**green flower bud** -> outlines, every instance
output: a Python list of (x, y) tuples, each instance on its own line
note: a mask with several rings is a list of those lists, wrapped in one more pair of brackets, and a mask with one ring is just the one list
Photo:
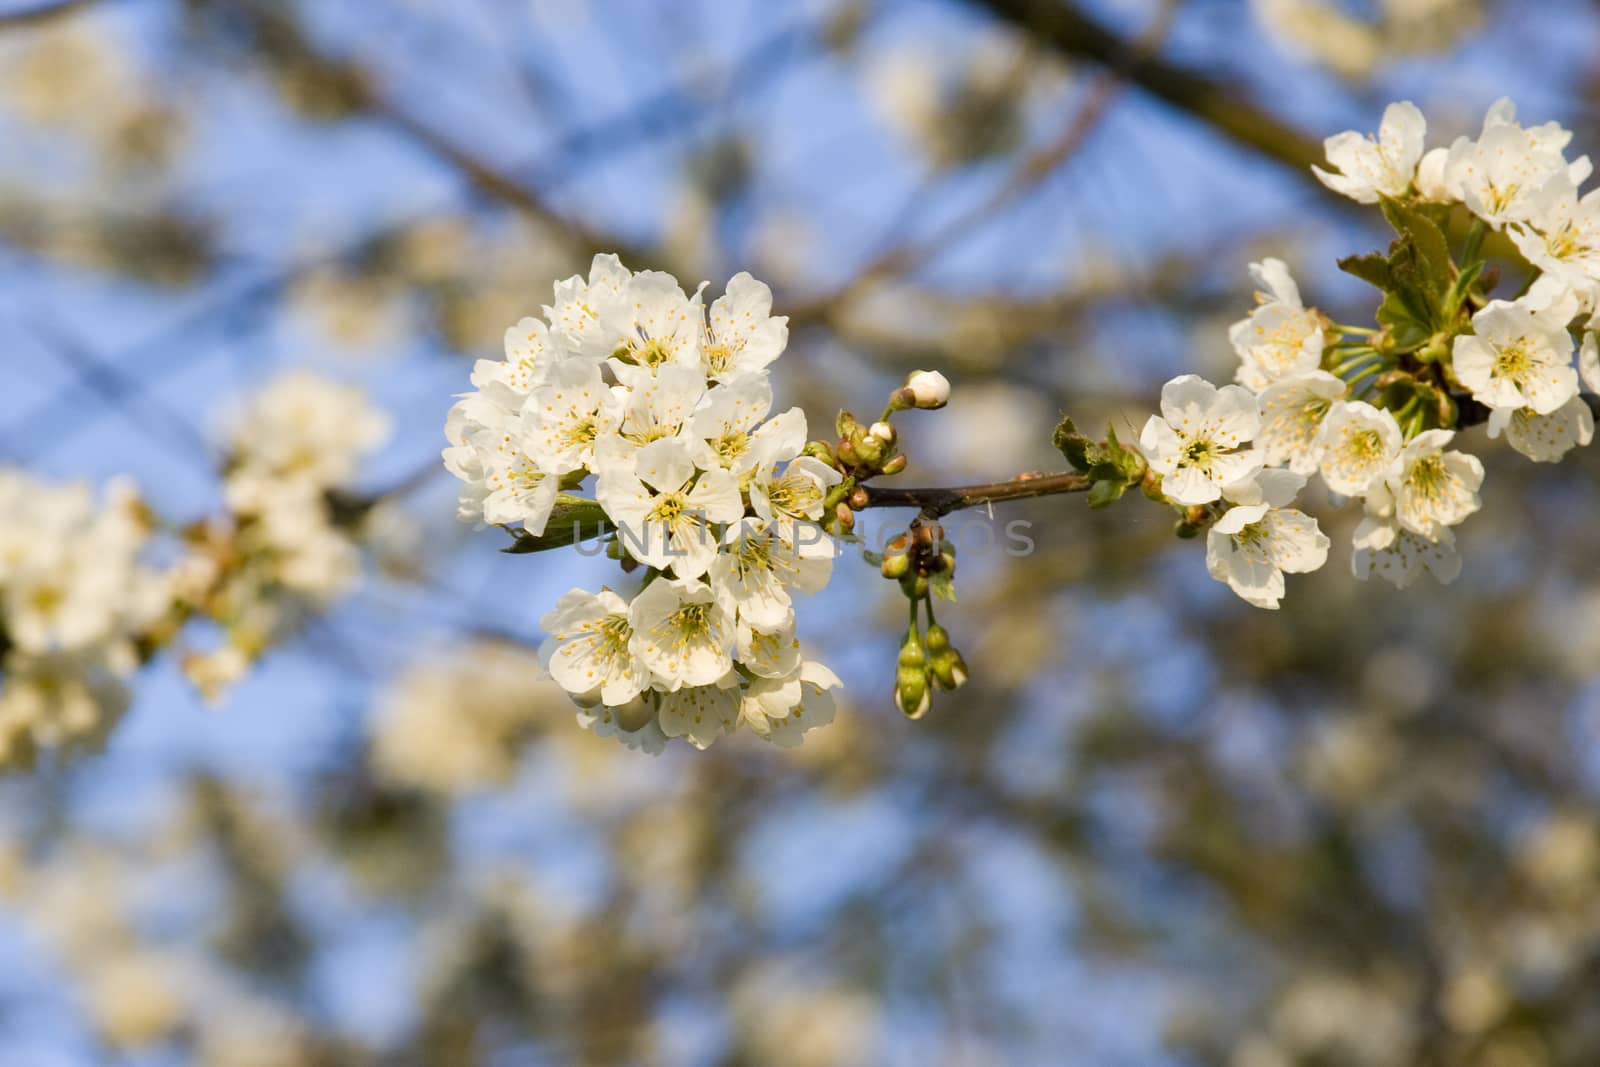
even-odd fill
[(910, 719), (918, 719), (926, 713), (931, 704), (931, 696), (925, 671), (920, 668), (903, 668), (897, 672), (897, 679), (894, 700), (898, 709)]
[(880, 568), (884, 577), (897, 580), (903, 578), (910, 570), (910, 559), (905, 553), (898, 554), (885, 554)]
[(925, 635), (926, 647), (930, 652), (938, 653), (950, 647), (949, 637), (947, 631), (935, 622), (928, 627)]
[(902, 590), (908, 598), (918, 600), (925, 599), (929, 592), (929, 584), (926, 576), (917, 574), (913, 571), (906, 574), (900, 579)]
[(902, 669), (911, 668), (922, 669), (926, 663), (925, 648), (915, 633), (908, 632), (902, 643), (897, 660), (897, 666)]
[(907, 466), (908, 462), (907, 457), (903, 454), (898, 454), (893, 456), (883, 463), (881, 468), (881, 472), (886, 475), (894, 475), (903, 471)]
[(619, 727), (625, 731), (632, 732), (639, 730), (650, 722), (656, 713), (655, 702), (651, 693), (642, 693), (623, 705), (612, 709)]
[(946, 648), (931, 657), (929, 670), (938, 685), (945, 690), (955, 690), (964, 685), (968, 678), (967, 667), (959, 652), (953, 648)]

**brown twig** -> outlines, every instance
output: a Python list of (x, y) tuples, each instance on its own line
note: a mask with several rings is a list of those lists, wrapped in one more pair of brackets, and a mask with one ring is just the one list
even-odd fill
[(1050, 474), (1026, 474), (1009, 481), (957, 487), (923, 488), (892, 488), (864, 486), (867, 498), (863, 508), (914, 507), (934, 518), (953, 512), (1000, 502), (1088, 491), (1094, 483), (1086, 474), (1070, 471)]

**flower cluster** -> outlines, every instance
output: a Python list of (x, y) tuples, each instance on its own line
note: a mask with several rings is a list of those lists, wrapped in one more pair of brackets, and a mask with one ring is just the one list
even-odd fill
[(87, 487), (44, 484), (16, 470), (0, 471), (0, 689), (0, 765), (30, 765), (38, 749), (88, 746), (97, 743), (130, 703), (128, 682), (139, 662), (141, 637), (162, 618), (170, 603), (169, 576), (141, 562), (153, 528), (147, 510), (128, 484), (114, 483), (99, 502)]
[(186, 593), (200, 612), (220, 624), (225, 638), (217, 647), (183, 657), (184, 670), (194, 684), (213, 699), (242, 675), (266, 648), (297, 627), (307, 614), (323, 610), (352, 589), (360, 574), (360, 555), (350, 527), (364, 507), (343, 495), (363, 458), (388, 440), (390, 419), (371, 405), (361, 390), (303, 373), (290, 373), (271, 382), (250, 401), (233, 424), (224, 488), (229, 514), (190, 530)]
[[(1586, 157), (1569, 162), (1564, 154), (1572, 134), (1553, 123), (1525, 129), (1507, 100), (1491, 107), (1479, 137), (1427, 150), (1425, 118), (1410, 102), (1390, 105), (1375, 136), (1341, 133), (1325, 142), (1330, 170), (1314, 169), (1326, 186), (1363, 204), (1378, 204), (1399, 235), (1389, 253), (1342, 260), (1340, 266), (1386, 292), (1375, 329), (1343, 325), (1305, 304), (1284, 263), (1271, 259), (1253, 266), (1259, 305), (1229, 333), (1240, 362), (1235, 385), (1217, 389), (1192, 376), (1176, 379), (1163, 391), (1162, 413), (1146, 425), (1140, 444), (1166, 500), (1194, 510), (1189, 527), (1207, 526), (1209, 571), (1254, 605), (1276, 607), (1283, 590), (1283, 574), (1316, 569), (1326, 560), (1327, 540), (1304, 514), (1287, 507), (1307, 479), (1317, 475), (1335, 496), (1361, 500), (1365, 515), (1354, 532), (1352, 566), (1358, 578), (1376, 573), (1403, 588), (1425, 571), (1448, 583), (1461, 570), (1452, 529), (1479, 509), (1484, 469), (1479, 459), (1454, 447), (1459, 430), (1478, 421), (1533, 461), (1553, 462), (1594, 437), (1594, 416), (1579, 387), (1600, 390), (1600, 193), (1578, 194), (1592, 167)], [(1522, 258), (1514, 266), (1526, 279), (1520, 297), (1496, 300), (1481, 249), (1489, 232), (1502, 232)], [(1455, 257), (1447, 235), (1458, 208), (1468, 231)]]
[[(775, 415), (767, 369), (787, 345), (787, 318), (771, 316), (771, 290), (744, 273), (707, 309), (701, 287), (689, 295), (667, 273), (628, 271), (614, 255), (600, 255), (587, 276), (559, 281), (542, 318), (527, 317), (506, 332), (505, 359), (478, 361), (472, 385), (448, 414), (444, 463), (462, 482), (460, 517), (513, 530), (517, 552), (601, 536), (626, 571), (643, 569), (642, 587), (630, 598), (613, 589), (569, 591), (540, 622), (548, 637), (541, 654), (552, 676), (575, 699), (583, 725), (635, 747), (658, 752), (672, 736), (701, 747), (744, 724), (768, 740), (787, 745), (832, 718), (833, 672), (806, 657), (796, 637), (792, 594), (817, 592), (829, 579), (835, 546), (820, 526), (842, 474), (807, 451), (807, 420), (797, 407)], [(593, 497), (577, 495), (592, 476)]]

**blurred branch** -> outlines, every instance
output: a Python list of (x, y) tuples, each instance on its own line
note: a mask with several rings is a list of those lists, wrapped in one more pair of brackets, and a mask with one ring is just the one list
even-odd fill
[(1235, 142), (1289, 168), (1320, 191), (1326, 192), (1308, 169), (1324, 160), (1322, 145), (1284, 119), (1251, 101), (1240, 89), (1206, 73), (1139, 52), (1137, 43), (1119, 36), (1064, 0), (967, 0), (971, 4), (1069, 56), (1120, 69), (1131, 82), (1175, 108), (1196, 117)]
[(995, 192), (921, 241), (908, 242), (879, 255), (838, 291), (791, 308), (791, 320), (802, 321), (826, 314), (833, 315), (846, 303), (872, 285), (932, 261), (1032, 191), (1045, 180), (1065, 167), (1087, 142), (1118, 97), (1131, 64), (1156, 52), (1165, 38), (1178, 6), (1178, 0), (1166, 0), (1152, 23), (1089, 89), (1087, 96), (1056, 137), (1023, 157)]
[(0, 10), (0, 29), (39, 25), (68, 15), (93, 5), (98, 0), (46, 0), (42, 2), (6, 10)]

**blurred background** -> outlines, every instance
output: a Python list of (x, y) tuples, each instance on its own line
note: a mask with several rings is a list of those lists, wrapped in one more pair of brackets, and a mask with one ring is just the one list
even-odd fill
[(912, 724), (889, 701), (903, 599), (871, 566), (847, 557), (801, 627), (848, 684), (838, 720), (791, 753), (742, 735), (652, 758), (592, 737), (536, 670), (537, 620), (563, 590), (609, 577), (606, 560), (498, 554), (504, 536), (457, 527), (452, 482), (438, 465), (444, 414), (477, 357), (498, 357), (502, 332), (599, 250), (719, 288), (741, 268), (772, 284), (793, 340), (774, 371), (781, 405), (803, 404), (817, 434), (841, 405), (870, 411), (910, 367), (942, 368), (956, 386), (949, 409), (907, 418), (908, 485), (982, 481), (1054, 465), (1048, 433), (1062, 410), (1087, 427), (1139, 425), (1170, 375), (1232, 376), (1225, 326), (1249, 308), (1248, 261), (1269, 254), (1289, 260), (1308, 298), (1347, 322), (1370, 318), (1370, 292), (1332, 268), (1335, 257), (1383, 246), (1382, 220), (1324, 191), (1308, 172), (1327, 133), (1373, 129), (1388, 100), (1411, 98), (1430, 116), (1430, 146), (1474, 131), (1495, 97), (1576, 129), (1575, 151), (1600, 152), (1600, 12), (1573, 0), (0, 0), (0, 462), (66, 481), (131, 475), (160, 514), (181, 522), (215, 511), (229, 410), (279, 372), (304, 368), (362, 387), (398, 429), (361, 484), (386, 499), (361, 590), (270, 653), (218, 708), (195, 697), (170, 655), (150, 664), (105, 751), (0, 781), (0, 1063), (19, 1067), (637, 1064), (1056, 1064), (1260, 1067), (1600, 1064), (1600, 458), (1539, 469), (1489, 443), (1485, 509), (1463, 529), (1464, 577), (1400, 592), (1348, 576), (1349, 513), (1314, 503), (1336, 546), (1324, 572), (1293, 580), (1283, 612), (1255, 612), (1206, 576), (1201, 546), (1172, 540), (1169, 515), (1136, 499), (1095, 514), (1068, 496), (997, 511), (1033, 522), (1034, 555), (966, 552), (947, 623), (974, 680)]

